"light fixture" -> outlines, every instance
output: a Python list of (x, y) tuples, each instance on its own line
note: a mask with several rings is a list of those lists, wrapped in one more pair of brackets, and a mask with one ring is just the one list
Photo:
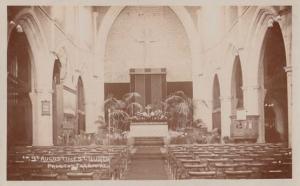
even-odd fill
[(22, 33), (23, 31), (23, 27), (22, 29), (21, 25), (17, 25), (16, 28), (16, 29), (18, 33)]
[(15, 22), (11, 20), (9, 23), (11, 25), (16, 25), (16, 23)]
[(274, 19), (276, 22), (277, 20), (277, 22), (282, 20), (282, 19), (281, 15), (277, 15)]
[(272, 18), (269, 19), (267, 24), (268, 28), (272, 28), (274, 23), (274, 19)]

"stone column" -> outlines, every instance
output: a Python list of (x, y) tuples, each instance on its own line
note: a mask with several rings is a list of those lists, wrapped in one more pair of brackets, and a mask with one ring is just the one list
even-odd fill
[(211, 130), (212, 128), (212, 114), (211, 105), (211, 101), (201, 99), (197, 98), (199, 99), (193, 99), (195, 107), (193, 115), (193, 120), (200, 119), (206, 124), (208, 130)]
[[(193, 105), (194, 103), (193, 118), (194, 120), (199, 119), (201, 119), (202, 115), (201, 113), (202, 109), (201, 100), (201, 80), (200, 82), (201, 76), (202, 76), (200, 72), (197, 76), (196, 72), (193, 72)], [(193, 64), (193, 67), (195, 67), (198, 65)]]
[(231, 117), (231, 105), (232, 97), (228, 96), (224, 97), (220, 97), (221, 103), (221, 138), (222, 140), (224, 136), (226, 136), (230, 137), (230, 132), (231, 120), (230, 115)]
[(243, 89), (244, 99), (244, 106), (246, 110), (248, 115), (258, 115), (260, 114), (259, 107), (261, 102), (260, 97), (260, 95), (261, 87), (257, 85), (251, 85), (241, 88)]
[(210, 80), (203, 75), (201, 72), (197, 74), (195, 72), (193, 79), (193, 100), (195, 107), (193, 115), (194, 119), (194, 120), (199, 119), (201, 119), (206, 125), (208, 130), (212, 130), (212, 100), (210, 100), (209, 95), (210, 91), (207, 87)]
[(91, 133), (96, 132), (97, 130), (97, 126), (95, 123), (95, 122), (98, 118), (100, 115), (104, 117), (103, 107), (104, 97), (104, 85), (99, 82), (96, 77), (93, 77), (93, 78), (89, 80), (89, 87), (87, 87), (86, 100), (85, 104), (86, 114), (86, 132)]
[(85, 105), (86, 113), (86, 131), (87, 133), (91, 133), (96, 132), (97, 126), (95, 123), (95, 122), (97, 119), (96, 103), (92, 101), (87, 101)]
[(244, 103), (245, 101), (244, 107), (246, 110), (247, 118), (250, 118), (247, 116), (250, 116), (252, 118), (257, 118), (258, 120), (258, 137), (257, 142), (262, 143), (266, 142), (265, 141), (265, 135), (264, 116), (264, 100), (265, 90), (263, 90), (260, 86), (256, 85), (250, 85), (243, 87), (244, 97)]
[(292, 89), (293, 85), (292, 80), (292, 66), (287, 66), (286, 68), (285, 66), (285, 71), (287, 74), (287, 86), (288, 104), (288, 144), (290, 148), (292, 145), (292, 112), (293, 104)]
[(208, 99), (204, 100), (202, 100), (203, 104), (202, 102), (203, 107), (202, 105), (203, 111), (202, 110), (203, 116), (203, 120), (207, 125), (207, 127), (208, 131), (212, 130), (213, 127), (212, 122), (212, 111), (213, 111), (212, 109), (213, 101)]
[(53, 144), (53, 132), (52, 111), (52, 92), (54, 91), (47, 89), (38, 89), (34, 92), (29, 94), (32, 101), (33, 107), (33, 146), (52, 146)]

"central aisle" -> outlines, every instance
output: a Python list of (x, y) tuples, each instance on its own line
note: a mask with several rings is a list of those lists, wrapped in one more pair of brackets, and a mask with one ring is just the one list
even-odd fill
[(128, 180), (167, 180), (169, 177), (167, 173), (167, 171), (165, 161), (163, 155), (160, 151), (160, 147), (158, 146), (138, 146), (137, 149), (136, 153), (132, 156), (131, 163), (128, 168), (128, 172), (124, 175), (123, 179)]

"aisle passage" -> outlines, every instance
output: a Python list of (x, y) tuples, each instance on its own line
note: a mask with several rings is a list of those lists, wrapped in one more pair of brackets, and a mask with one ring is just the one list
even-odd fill
[(128, 170), (123, 179), (128, 180), (160, 180), (164, 180), (168, 179), (168, 175), (167, 173), (165, 161), (163, 156), (160, 151), (160, 146), (155, 146), (157, 147), (137, 147), (137, 151), (136, 152), (132, 157), (132, 161), (128, 168)]

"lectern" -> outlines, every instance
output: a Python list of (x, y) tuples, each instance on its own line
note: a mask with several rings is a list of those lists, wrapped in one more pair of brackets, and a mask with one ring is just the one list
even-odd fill
[(136, 69), (131, 69), (129, 70), (130, 78), (130, 91), (133, 92), (137, 92), (142, 96), (134, 100), (145, 106), (151, 104), (155, 105), (160, 103), (160, 102), (166, 98), (167, 87), (166, 82), (166, 68), (139, 68), (141, 69), (134, 68)]

